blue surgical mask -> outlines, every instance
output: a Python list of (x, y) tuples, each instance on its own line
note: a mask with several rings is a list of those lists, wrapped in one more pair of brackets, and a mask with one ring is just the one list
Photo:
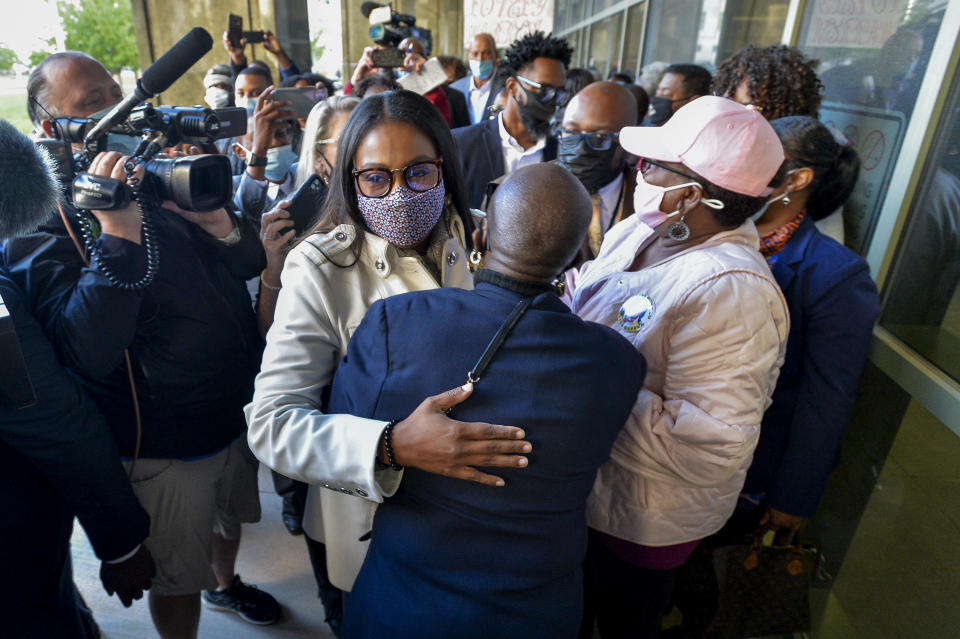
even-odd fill
[(484, 80), (490, 77), (494, 68), (492, 59), (484, 60), (475, 60), (471, 59), (469, 62), (469, 67), (472, 74), (476, 77)]
[[(784, 193), (769, 198), (758, 211), (751, 216), (751, 220), (755, 223), (759, 221), (761, 217), (765, 214), (769, 207), (772, 203), (789, 195), (789, 189), (785, 189)], [(799, 169), (794, 169), (786, 173), (787, 178)]]
[(253, 116), (256, 106), (257, 99), (249, 97), (244, 99), (238, 99), (236, 102), (237, 106), (242, 107), (246, 109), (248, 118)]
[(265, 177), (269, 180), (276, 182), (281, 182), (286, 179), (292, 165), (297, 160), (297, 156), (292, 150), (291, 145), (287, 145), (268, 149), (266, 153), (267, 163), (265, 169)]

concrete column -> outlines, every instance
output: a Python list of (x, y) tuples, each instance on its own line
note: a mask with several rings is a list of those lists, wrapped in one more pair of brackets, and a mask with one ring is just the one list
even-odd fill
[[(264, 29), (273, 31), (291, 58), (305, 71), (311, 67), (306, 0), (131, 0), (134, 24), (141, 68), (146, 68), (193, 27), (200, 26), (209, 31), (214, 41), (212, 50), (158, 98), (160, 104), (194, 105), (203, 103), (202, 77), (213, 64), (230, 62), (222, 43), (222, 35), (227, 27), (227, 13), (233, 13), (242, 17), (244, 30)], [(274, 57), (260, 45), (247, 45), (247, 59), (264, 59), (272, 68), (275, 81), (279, 84), (279, 74)]]

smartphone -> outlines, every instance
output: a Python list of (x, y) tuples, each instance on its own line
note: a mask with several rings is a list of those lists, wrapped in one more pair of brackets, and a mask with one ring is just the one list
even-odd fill
[(240, 46), (240, 41), (242, 37), (242, 18), (236, 14), (228, 13), (228, 38), (232, 46), (236, 48)]
[(265, 38), (265, 33), (261, 30), (256, 31), (243, 31), (242, 36), (248, 44), (257, 43), (262, 43)]
[(381, 49), (376, 49), (370, 53), (375, 67), (386, 68), (402, 67), (404, 63), (405, 53), (398, 48), (385, 48)]
[(291, 107), (296, 113), (296, 118), (306, 118), (316, 103), (326, 98), (326, 89), (322, 88), (307, 87), (305, 88), (279, 88), (274, 90), (273, 95), (274, 100), (281, 101), (290, 101)]
[(326, 185), (317, 174), (313, 174), (298, 188), (291, 198), (291, 203), (286, 209), (291, 219), (294, 223), (294, 227), (297, 237), (309, 228), (325, 198), (328, 190)]

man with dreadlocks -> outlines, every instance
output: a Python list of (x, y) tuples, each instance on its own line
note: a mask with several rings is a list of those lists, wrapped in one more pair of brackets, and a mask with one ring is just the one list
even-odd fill
[(488, 185), (492, 180), (510, 173), (519, 167), (556, 159), (556, 140), (549, 136), (550, 121), (559, 104), (565, 103), (565, 75), (573, 50), (566, 41), (537, 31), (524, 36), (512, 43), (499, 67), (498, 76), (504, 80), (504, 89), (507, 95), (507, 104), (498, 117), (454, 130), (453, 135), (467, 187), (469, 206), (479, 209), (488, 191)]
[(734, 100), (742, 104), (755, 106), (767, 120), (790, 116), (803, 116), (818, 117), (823, 88), (815, 70), (819, 64), (818, 60), (808, 58), (798, 48), (781, 45), (762, 47), (747, 45), (718, 66), (713, 85), (714, 93)]

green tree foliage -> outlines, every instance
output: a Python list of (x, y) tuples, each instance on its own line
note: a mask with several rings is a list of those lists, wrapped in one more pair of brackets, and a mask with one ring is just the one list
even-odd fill
[(31, 69), (38, 65), (43, 60), (51, 54), (56, 48), (55, 39), (52, 37), (43, 41), (47, 45), (44, 49), (32, 51), (26, 63)]
[(16, 53), (11, 49), (0, 43), (0, 71), (10, 70), (15, 63), (19, 62), (19, 59)]
[(58, 0), (57, 6), (65, 34), (65, 44), (67, 49), (82, 51), (97, 59), (111, 72), (117, 72), (123, 67), (138, 68), (138, 57), (130, 4), (128, 0)]
[(38, 65), (40, 62), (50, 55), (50, 51), (40, 51), (36, 50), (31, 52), (27, 64), (31, 69)]
[(324, 34), (324, 30), (322, 29), (312, 37), (310, 42), (311, 46), (311, 52), (313, 61), (315, 62), (321, 58), (326, 50), (326, 46), (322, 41)]

